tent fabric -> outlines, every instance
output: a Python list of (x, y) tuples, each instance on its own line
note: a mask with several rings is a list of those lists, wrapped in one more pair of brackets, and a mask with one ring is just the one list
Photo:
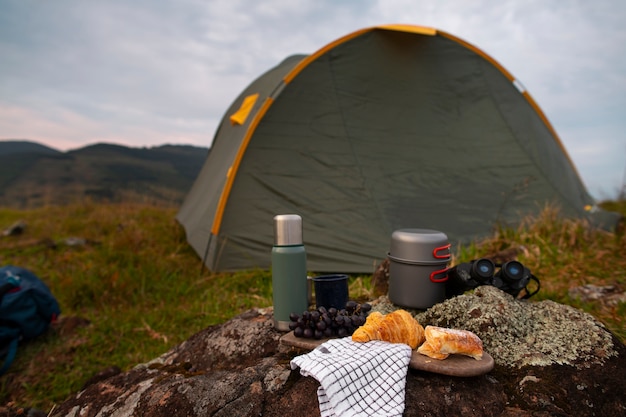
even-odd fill
[[(270, 267), (270, 251), (273, 244), (273, 217), (278, 214), (300, 214), (303, 219), (303, 233), (309, 271), (323, 272), (371, 273), (387, 255), (392, 231), (402, 228), (427, 228), (445, 232), (453, 244), (465, 243), (491, 234), (495, 225), (515, 225), (526, 215), (538, 213), (547, 204), (557, 205), (565, 217), (590, 218), (589, 207), (596, 207), (551, 125), (527, 91), (520, 91), (513, 76), (488, 55), (468, 43), (442, 31), (417, 26), (393, 25), (362, 29), (330, 43), (313, 54), (291, 56), (252, 82), (231, 105), (217, 130), (209, 156), (177, 215), (190, 243), (211, 271), (229, 271)], [(231, 125), (229, 118), (251, 94), (259, 95), (241, 125)], [(616, 219), (603, 213), (605, 223), (612, 224)]]

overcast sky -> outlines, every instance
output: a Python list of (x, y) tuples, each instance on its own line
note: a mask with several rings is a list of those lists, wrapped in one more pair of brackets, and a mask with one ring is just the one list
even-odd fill
[(589, 191), (598, 198), (614, 197), (626, 179), (626, 2), (622, 0), (377, 0), (348, 1), (332, 0), (118, 0), (96, 1), (68, 0), (0, 0), (0, 139), (29, 139), (66, 151), (99, 142), (117, 143), (135, 147), (180, 143), (209, 147), (217, 126), (228, 106), (250, 82), (291, 54), (311, 54), (328, 43), (361, 28), (390, 23), (403, 23), (433, 27), (450, 33), (482, 49), (516, 77), (537, 102), (555, 128)]

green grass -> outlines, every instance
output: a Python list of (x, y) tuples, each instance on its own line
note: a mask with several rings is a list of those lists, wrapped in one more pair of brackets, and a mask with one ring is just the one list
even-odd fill
[[(271, 306), (271, 273), (259, 270), (227, 274), (213, 274), (202, 268), (201, 261), (186, 242), (184, 232), (174, 219), (176, 209), (125, 204), (98, 205), (84, 204), (23, 211), (0, 209), (0, 228), (4, 228), (21, 219), (28, 224), (23, 235), (0, 238), (0, 265), (12, 264), (30, 269), (48, 283), (61, 304), (63, 317), (79, 317), (89, 320), (90, 324), (71, 330), (64, 327), (22, 347), (9, 373), (0, 378), (0, 401), (19, 407), (32, 407), (47, 410), (81, 388), (85, 381), (103, 369), (113, 366), (126, 370), (137, 364), (153, 359), (206, 327), (221, 323), (250, 308)], [(568, 296), (567, 289), (588, 283), (617, 285), (626, 290), (626, 237), (623, 232), (609, 233), (588, 230), (583, 223), (560, 220), (555, 210), (548, 209), (537, 219), (528, 219), (519, 229), (500, 229), (488, 240), (457, 249), (456, 263), (515, 247), (523, 247), (518, 258), (541, 278), (542, 290), (534, 299), (551, 299), (581, 308), (597, 317), (622, 339), (626, 340), (624, 303), (611, 307), (595, 303), (583, 303)], [(371, 296), (370, 277), (350, 277), (350, 297), (363, 299)], [(87, 245), (70, 246), (64, 242), (72, 236), (86, 239)], [(612, 208), (626, 214), (626, 202), (616, 202)]]
[[(271, 305), (271, 275), (264, 271), (250, 271), (233, 274), (212, 274), (201, 267), (201, 261), (188, 245), (182, 229), (174, 220), (175, 209), (169, 209), (124, 205), (80, 205), (25, 211), (0, 210), (0, 225), (10, 225), (21, 218), (28, 224), (24, 235), (0, 239), (0, 265), (10, 264), (28, 268), (47, 282), (60, 303), (65, 317), (76, 316), (88, 319), (91, 324), (68, 335), (52, 334), (41, 340), (25, 345), (8, 374), (2, 377), (0, 391), (3, 400), (15, 402), (19, 405), (47, 409), (81, 387), (88, 378), (105, 368), (115, 366), (125, 369), (160, 355), (205, 327), (220, 323), (251, 307)], [(78, 237), (88, 240), (84, 246), (68, 246), (64, 242), (69, 237)]]

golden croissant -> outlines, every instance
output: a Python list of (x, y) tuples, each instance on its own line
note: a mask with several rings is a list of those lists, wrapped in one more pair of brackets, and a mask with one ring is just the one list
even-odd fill
[(459, 354), (472, 357), (481, 361), (483, 353), (483, 345), (481, 340), (478, 336), (471, 332), (466, 330), (451, 329), (432, 326), (426, 326), (424, 334), (425, 334), (426, 341), (418, 348), (417, 352), (435, 359), (445, 359), (451, 354)]
[(379, 312), (373, 312), (369, 314), (364, 325), (356, 329), (352, 336), (352, 340), (356, 342), (366, 342), (374, 340), (386, 341), (392, 343), (403, 343), (409, 345), (413, 350), (424, 341), (424, 329), (406, 310), (397, 310), (386, 315), (383, 315)]

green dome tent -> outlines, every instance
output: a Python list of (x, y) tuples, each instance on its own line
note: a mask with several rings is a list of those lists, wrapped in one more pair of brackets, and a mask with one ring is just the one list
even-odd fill
[(270, 251), (273, 244), (273, 217), (278, 214), (298, 214), (302, 216), (308, 270), (319, 272), (371, 272), (387, 255), (392, 231), (402, 228), (427, 228), (445, 232), (453, 243), (464, 242), (491, 234), (495, 224), (516, 224), (525, 215), (538, 213), (546, 204), (556, 204), (567, 217), (589, 217), (594, 204), (550, 123), (528, 93), (522, 90), (512, 75), (481, 50), (443, 31), (418, 26), (390, 25), (367, 28), (338, 39), (310, 55), (291, 56), (251, 83), (230, 106), (217, 131), (207, 160), (177, 215), (190, 243), (211, 271), (226, 271), (270, 267)]

